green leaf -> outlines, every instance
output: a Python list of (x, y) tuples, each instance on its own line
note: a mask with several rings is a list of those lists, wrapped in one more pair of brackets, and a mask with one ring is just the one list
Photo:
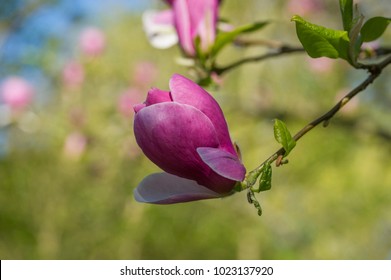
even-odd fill
[(239, 35), (256, 31), (266, 26), (269, 22), (268, 21), (264, 21), (262, 22), (258, 22), (238, 27), (231, 31), (227, 32), (222, 32), (217, 35), (216, 39), (211, 51), (211, 55), (214, 56), (224, 47), (228, 44), (235, 40)]
[(337, 30), (330, 29), (325, 27), (313, 24), (306, 21), (301, 17), (296, 15), (291, 20), (296, 22), (296, 31), (299, 39), (309, 56), (316, 58), (321, 57), (338, 58), (342, 58), (350, 62), (349, 55), (349, 40), (347, 31)]
[(368, 42), (373, 41), (380, 37), (383, 34), (391, 20), (390, 18), (380, 17), (374, 17), (366, 21), (361, 30), (361, 34), (363, 42)]
[(266, 163), (263, 171), (259, 181), (259, 192), (262, 191), (266, 191), (271, 189), (272, 172), (272, 168), (270, 164), (271, 163)]
[(353, 18), (353, 0), (341, 0), (339, 1), (340, 5), (340, 9), (342, 17), (343, 25), (345, 31), (349, 32), (352, 26)]
[(274, 136), (277, 142), (281, 144), (285, 150), (285, 156), (287, 156), (292, 150), (296, 145), (296, 141), (292, 138), (291, 134), (287, 128), (285, 123), (280, 120), (276, 119), (275, 118), (274, 129)]

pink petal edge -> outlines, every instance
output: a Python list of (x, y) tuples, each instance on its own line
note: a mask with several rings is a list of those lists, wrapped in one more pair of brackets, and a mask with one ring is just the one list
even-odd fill
[(230, 153), (221, 149), (215, 148), (205, 147), (201, 147), (196, 149), (204, 163), (208, 165), (211, 169), (221, 176), (234, 181), (240, 181), (244, 180), (246, 169), (240, 161), (238, 157), (236, 157)]
[(144, 178), (134, 191), (134, 198), (139, 202), (157, 204), (170, 204), (187, 202), (205, 199), (209, 199), (221, 197), (221, 195), (205, 187), (198, 184), (194, 181), (183, 178), (167, 173), (154, 173)]

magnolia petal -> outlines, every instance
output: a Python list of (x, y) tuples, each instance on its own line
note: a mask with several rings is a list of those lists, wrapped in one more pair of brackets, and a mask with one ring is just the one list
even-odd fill
[(164, 102), (148, 106), (142, 109), (136, 113), (134, 123), (134, 132), (136, 140), (138, 144), (148, 158), (165, 171), (171, 174), (197, 181), (203, 185), (206, 185), (204, 181), (201, 182), (198, 180), (207, 179), (210, 169), (199, 157), (196, 151), (197, 147), (218, 147), (219, 143), (217, 137), (215, 129), (210, 121), (202, 112), (191, 106), (174, 102)]
[(161, 49), (165, 49), (170, 47), (178, 43), (178, 37), (173, 22), (173, 15), (171, 10), (168, 10), (160, 12), (151, 10), (144, 12), (143, 17), (142, 16), (144, 30), (146, 34), (151, 45), (156, 48)]
[(156, 204), (170, 204), (186, 202), (205, 199), (217, 198), (222, 196), (215, 192), (214, 192), (207, 188), (196, 183), (195, 181), (186, 179), (167, 173), (155, 173), (144, 178), (134, 191), (134, 196), (136, 201), (140, 202)]
[(206, 91), (194, 82), (179, 74), (174, 74), (171, 78), (169, 84), (172, 101), (192, 106), (204, 113), (212, 122), (215, 128), (221, 147), (234, 155), (237, 155), (231, 141), (228, 130), (228, 127), (221, 109), (216, 100)]
[(149, 90), (146, 101), (145, 102), (146, 106), (149, 106), (158, 103), (166, 102), (170, 102), (172, 101), (170, 95), (171, 94), (167, 91), (160, 90), (156, 88), (153, 88)]
[(238, 158), (230, 153), (217, 148), (201, 147), (196, 149), (204, 163), (208, 165), (211, 169), (221, 176), (235, 181), (241, 181), (244, 179), (246, 171), (245, 168)]

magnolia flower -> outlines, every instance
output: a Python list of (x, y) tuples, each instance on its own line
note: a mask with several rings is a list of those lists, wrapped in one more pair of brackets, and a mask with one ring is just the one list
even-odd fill
[(80, 36), (79, 42), (81, 49), (83, 53), (89, 56), (97, 56), (101, 54), (104, 50), (106, 46), (106, 39), (105, 35), (102, 31), (98, 29), (93, 27), (89, 27), (82, 32)]
[(149, 175), (135, 189), (134, 193), (136, 201), (161, 204), (166, 204), (221, 197), (230, 194), (237, 182), (243, 180), (246, 172), (231, 141), (224, 116), (218, 104), (209, 93), (192, 81), (177, 74), (172, 76), (169, 84), (170, 92), (154, 88), (149, 91), (145, 102), (134, 106), (135, 115), (134, 126), (134, 132), (137, 143), (148, 158), (166, 172)]
[(174, 23), (179, 38), (179, 42), (185, 54), (192, 57), (196, 52), (196, 38), (199, 38), (199, 46), (202, 52), (207, 53), (214, 43), (216, 35), (216, 30), (218, 15), (219, 0), (205, 0), (201, 1), (197, 0), (170, 0), (172, 1), (167, 1), (172, 7), (174, 15)]
[(32, 100), (34, 93), (34, 89), (31, 84), (24, 79), (16, 76), (7, 77), (3, 82), (0, 87), (0, 99), (13, 110), (17, 111), (22, 110), (30, 104)]
[(199, 38), (199, 47), (202, 52), (208, 53), (215, 40), (218, 16), (218, 12), (219, 0), (167, 0), (166, 3), (171, 6), (171, 10), (166, 10), (161, 12), (151, 11), (144, 12), (143, 19), (144, 28), (151, 44), (157, 48), (167, 48), (177, 43), (179, 38), (180, 46), (185, 54), (190, 57), (196, 56), (196, 42)]

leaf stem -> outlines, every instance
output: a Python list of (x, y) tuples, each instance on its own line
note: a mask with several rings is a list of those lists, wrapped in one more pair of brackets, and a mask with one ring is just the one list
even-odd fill
[[(353, 98), (359, 93), (363, 91), (372, 83), (379, 77), (383, 69), (387, 67), (391, 62), (391, 55), (378, 64), (361, 66), (362, 68), (367, 70), (370, 74), (366, 79), (353, 89), (347, 94), (336, 104), (327, 112), (321, 116), (312, 121), (305, 126), (292, 137), (296, 142), (300, 139), (310, 131), (317, 126), (322, 123), (323, 123), (326, 127), (328, 123), (341, 108), (343, 107)], [(250, 181), (246, 181), (247, 177), (244, 182), (247, 182), (243, 186), (243, 188), (248, 188), (252, 187), (251, 183), (255, 184), (254, 175), (260, 174), (265, 164), (270, 164), (282, 157), (286, 153), (285, 149), (282, 147), (270, 156), (262, 163), (258, 167), (248, 173), (252, 175)], [(277, 166), (281, 165), (281, 160), (275, 163)]]
[(284, 54), (288, 54), (298, 52), (305, 52), (304, 48), (300, 47), (294, 47), (287, 45), (282, 45), (275, 51), (271, 52), (257, 56), (248, 57), (237, 61), (223, 67), (220, 67), (214, 66), (212, 71), (219, 75), (220, 75), (240, 66), (247, 63), (252, 63), (257, 62), (271, 58), (279, 56)]

